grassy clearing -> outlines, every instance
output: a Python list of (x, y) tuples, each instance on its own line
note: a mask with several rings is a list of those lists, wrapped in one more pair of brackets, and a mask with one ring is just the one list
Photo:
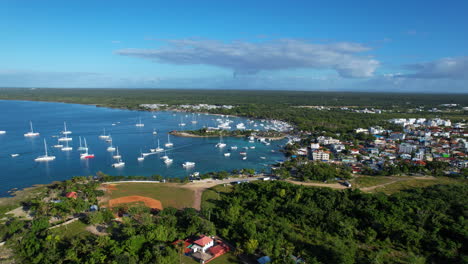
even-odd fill
[(361, 177), (357, 177), (352, 180), (353, 187), (360, 188), (370, 187), (387, 183), (392, 181), (392, 179), (388, 177), (382, 176), (359, 176)]
[(209, 209), (214, 208), (214, 204), (211, 202), (214, 200), (219, 200), (218, 193), (228, 193), (232, 191), (234, 187), (233, 185), (228, 184), (224, 184), (222, 185), (218, 185), (208, 189), (203, 192), (201, 208), (204, 209)]
[(83, 222), (79, 220), (66, 225), (62, 226), (50, 230), (52, 234), (58, 235), (64, 238), (70, 238), (75, 237), (79, 235), (84, 235), (91, 234), (85, 229), (87, 225)]
[(180, 209), (190, 207), (192, 206), (194, 197), (194, 192), (191, 190), (173, 185), (153, 183), (120, 183), (115, 185), (116, 190), (112, 190), (109, 196), (110, 199), (120, 198), (121, 197), (135, 195), (143, 196), (159, 200), (162, 203), (163, 207), (174, 207)]
[(462, 180), (445, 177), (439, 177), (435, 178), (421, 179), (422, 178), (415, 179), (411, 179), (403, 180), (383, 186), (372, 190), (372, 192), (382, 192), (387, 194), (391, 194), (399, 191), (412, 188), (416, 188), (427, 187), (432, 185), (443, 184), (467, 184), (467, 180)]
[(17, 191), (15, 192), (13, 197), (8, 197), (0, 198), (0, 218), (4, 216), (6, 212), (10, 211), (20, 206), (22, 201), (26, 201), (38, 196), (42, 193), (47, 189), (47, 186), (43, 185), (39, 185), (41, 186), (36, 186)]

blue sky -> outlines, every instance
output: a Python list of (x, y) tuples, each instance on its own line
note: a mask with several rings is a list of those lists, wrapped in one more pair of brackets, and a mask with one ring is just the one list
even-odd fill
[(347, 91), (456, 92), (468, 92), (468, 1), (390, 1), (386, 3), (379, 1), (198, 1), (45, 1), (2, 0), (0, 4), (0, 87), (75, 87), (192, 88), (275, 89)]

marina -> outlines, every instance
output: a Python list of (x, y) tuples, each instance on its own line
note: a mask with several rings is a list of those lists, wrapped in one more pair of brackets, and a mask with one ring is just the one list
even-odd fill
[[(235, 169), (250, 168), (258, 170), (269, 170), (268, 165), (284, 157), (278, 150), (287, 140), (272, 141), (269, 146), (257, 140), (250, 144), (248, 138), (234, 137), (193, 138), (189, 137), (169, 136), (169, 132), (182, 129), (193, 130), (209, 127), (220, 129), (236, 129), (238, 123), (249, 129), (263, 129), (276, 127), (272, 121), (249, 120), (245, 118), (180, 112), (158, 112), (157, 116), (151, 112), (123, 110), (73, 104), (15, 101), (0, 101), (0, 109), (5, 110), (0, 116), (2, 130), (9, 132), (0, 135), (0, 169), (4, 172), (0, 176), (0, 196), (5, 196), (10, 189), (16, 187), (24, 188), (32, 185), (67, 179), (76, 176), (91, 176), (100, 171), (112, 175), (137, 175), (148, 176), (159, 174), (165, 177), (185, 177), (195, 172), (205, 173), (222, 170), (230, 171)], [(45, 155), (44, 138), (48, 144), (46, 158), (41, 158), (42, 163), (34, 160)], [(146, 125), (136, 127), (135, 120)], [(6, 108), (9, 112), (14, 111), (15, 115), (7, 114)], [(198, 122), (187, 122), (183, 120), (194, 120)], [(241, 158), (248, 153), (248, 159)], [(180, 127), (181, 122), (185, 124), (184, 128)]]

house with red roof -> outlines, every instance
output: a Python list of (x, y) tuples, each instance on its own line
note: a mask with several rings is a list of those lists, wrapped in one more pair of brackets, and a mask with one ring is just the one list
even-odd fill
[(72, 192), (65, 193), (67, 194), (65, 195), (67, 198), (71, 198), (76, 199), (78, 197), (76, 192), (72, 191)]
[(214, 240), (210, 237), (203, 235), (202, 234), (199, 239), (195, 240), (193, 245), (192, 248), (193, 252), (201, 251), (202, 252), (207, 252), (205, 251), (214, 245)]

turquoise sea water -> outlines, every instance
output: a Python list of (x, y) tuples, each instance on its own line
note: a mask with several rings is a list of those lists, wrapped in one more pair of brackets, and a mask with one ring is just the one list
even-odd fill
[[(173, 148), (163, 147), (167, 140), (167, 133), (172, 130), (187, 130), (198, 129), (204, 126), (217, 126), (220, 116), (174, 112), (155, 112), (155, 119), (152, 112), (121, 110), (82, 105), (57, 103), (14, 101), (0, 101), (0, 130), (5, 130), (6, 134), (0, 135), (0, 196), (8, 195), (7, 191), (13, 188), (22, 188), (37, 184), (66, 179), (76, 176), (93, 175), (99, 171), (113, 175), (140, 175), (147, 176), (158, 174), (168, 177), (184, 177), (196, 171), (202, 173), (223, 170), (230, 171), (234, 169), (251, 168), (258, 170), (269, 169), (268, 165), (284, 157), (278, 150), (285, 141), (273, 141), (269, 147), (259, 142), (251, 143), (242, 138), (222, 138), (227, 145), (224, 149), (215, 148), (220, 138), (187, 138), (171, 136), (171, 140), (174, 144)], [(115, 162), (107, 148), (110, 144), (99, 138), (104, 129), (113, 137), (113, 145), (118, 147), (126, 166), (119, 168), (114, 168), (110, 165)], [(54, 147), (62, 129), (65, 120), (73, 138), (69, 145), (73, 147), (73, 151), (66, 152)], [(175, 161), (170, 165), (166, 165), (160, 158), (164, 153), (147, 156), (143, 162), (136, 161), (141, 152), (147, 152), (156, 147), (158, 137), (163, 148), (167, 149), (167, 155)], [(79, 143), (79, 136), (86, 138), (91, 152), (95, 154), (95, 159), (80, 160)], [(57, 157), (53, 162), (34, 162), (35, 158), (44, 154), (43, 138), (47, 139), (49, 154)], [(254, 123), (248, 123), (246, 118), (228, 117), (233, 120), (232, 127), (241, 122), (248, 128), (253, 128)], [(40, 133), (39, 137), (27, 138), (24, 133), (29, 132), (29, 120), (33, 122), (34, 130)], [(187, 170), (181, 166), (186, 161), (192, 161), (196, 163), (194, 168)], [(242, 160), (241, 151), (247, 151), (247, 160)], [(145, 127), (135, 127), (140, 118)], [(228, 151), (232, 145), (238, 146), (237, 150)], [(231, 152), (230, 158), (223, 155), (227, 152)], [(257, 128), (261, 128), (259, 121), (255, 121)], [(182, 122), (186, 123), (185, 128), (178, 125)], [(255, 149), (242, 149), (255, 145)], [(198, 124), (192, 124), (191, 120), (196, 120)], [(157, 131), (158, 135), (153, 135), (153, 130)], [(15, 153), (20, 156), (11, 157)]]

